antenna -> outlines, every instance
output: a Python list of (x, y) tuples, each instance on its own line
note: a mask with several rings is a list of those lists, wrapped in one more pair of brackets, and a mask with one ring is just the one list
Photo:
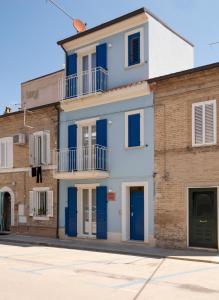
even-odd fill
[(86, 30), (86, 26), (87, 24), (82, 22), (82, 21), (78, 19), (74, 19), (69, 13), (53, 0), (47, 0), (49, 3), (53, 5), (57, 8), (69, 18), (71, 19), (73, 27), (76, 29), (77, 33), (82, 32)]
[(26, 119), (27, 113), (34, 113), (31, 111), (27, 110), (26, 105), (25, 103), (24, 106), (24, 127), (32, 129), (35, 128), (26, 124)]
[(213, 46), (217, 44), (219, 44), (219, 42), (213, 42), (208, 44), (209, 46)]

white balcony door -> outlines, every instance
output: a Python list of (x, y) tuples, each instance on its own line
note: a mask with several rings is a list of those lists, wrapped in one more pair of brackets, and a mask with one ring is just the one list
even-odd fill
[(96, 234), (96, 189), (82, 189), (82, 234), (88, 236), (95, 236)]
[(88, 124), (90, 125), (82, 126), (81, 129), (81, 140), (82, 144), (80, 148), (81, 153), (79, 155), (79, 162), (80, 170), (86, 171), (87, 170), (91, 170), (95, 169), (96, 159), (96, 152), (95, 148), (96, 142), (96, 124)]
[(84, 55), (81, 58), (81, 73), (82, 75), (80, 79), (79, 80), (81, 94), (84, 95), (94, 92), (95, 92), (96, 88), (96, 74), (95, 70), (96, 66), (96, 53), (92, 53)]

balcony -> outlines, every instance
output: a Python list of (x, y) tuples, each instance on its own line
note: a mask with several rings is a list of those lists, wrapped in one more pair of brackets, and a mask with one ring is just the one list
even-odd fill
[(62, 89), (61, 87), (62, 93), (62, 99), (65, 100), (65, 99), (78, 98), (84, 97), (95, 94), (101, 93), (107, 90), (108, 72), (109, 71), (107, 71), (101, 67), (97, 67), (83, 72), (68, 76), (64, 79), (63, 80)]
[(98, 145), (88, 146), (79, 148), (69, 149), (64, 149), (55, 151), (54, 156), (56, 168), (55, 170), (54, 177), (57, 179), (103, 179), (109, 177), (109, 152), (108, 148)]

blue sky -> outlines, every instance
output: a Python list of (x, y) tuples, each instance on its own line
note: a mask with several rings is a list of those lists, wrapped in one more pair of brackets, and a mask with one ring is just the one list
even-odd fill
[[(55, 43), (59, 40), (75, 33), (70, 20), (46, 0), (0, 0), (0, 37), (1, 41), (0, 60), (0, 111), (5, 104), (19, 103), (20, 99), (20, 83), (30, 79), (62, 68), (64, 60), (64, 55), (62, 49)], [(79, 18), (88, 24), (89, 28), (143, 6), (149, 9), (178, 32), (192, 42), (195, 46), (195, 66), (197, 66), (219, 61), (219, 44), (211, 47), (208, 44), (212, 42), (219, 41), (219, 20), (218, 16), (219, 6), (219, 0), (213, 0), (208, 1), (202, 0), (112, 0), (108, 1), (98, 0), (55, 0), (75, 18)]]

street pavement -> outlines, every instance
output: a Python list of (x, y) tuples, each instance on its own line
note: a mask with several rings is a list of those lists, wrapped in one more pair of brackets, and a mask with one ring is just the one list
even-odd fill
[(0, 244), (0, 300), (10, 300), (14, 299), (31, 300), (42, 300), (46, 299), (53, 300), (83, 299), (120, 300), (138, 299), (163, 300), (175, 299), (179, 300), (184, 299), (198, 300), (207, 299), (219, 299), (219, 286), (218, 282), (219, 274), (219, 264), (205, 263), (196, 261), (176, 260), (165, 258), (154, 258), (99, 252), (30, 245), (26, 244), (20, 245), (14, 245)]

